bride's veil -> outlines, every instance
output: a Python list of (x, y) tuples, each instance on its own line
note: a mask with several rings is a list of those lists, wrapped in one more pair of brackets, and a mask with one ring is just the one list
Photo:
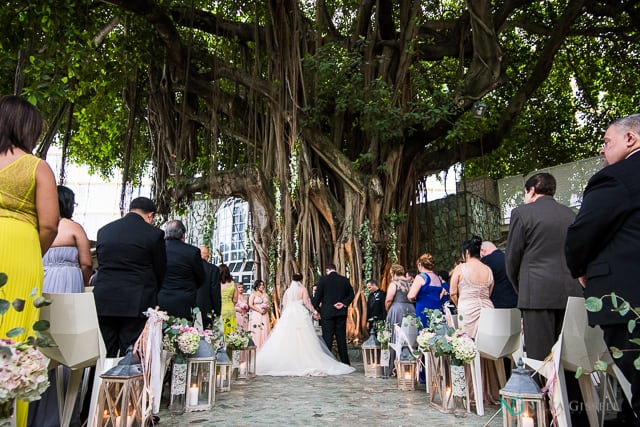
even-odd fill
[(285, 306), (291, 303), (302, 299), (302, 283), (295, 280), (291, 282), (287, 292), (286, 293), (286, 297)]

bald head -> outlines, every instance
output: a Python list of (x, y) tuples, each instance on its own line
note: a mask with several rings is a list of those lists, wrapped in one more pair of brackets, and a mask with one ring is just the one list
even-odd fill
[(483, 241), (481, 245), (480, 254), (481, 257), (487, 256), (493, 252), (497, 249), (496, 245), (489, 241)]
[(206, 261), (208, 261), (209, 260), (210, 252), (207, 246), (201, 245), (203, 246), (199, 246), (199, 247), (201, 254), (201, 258)]

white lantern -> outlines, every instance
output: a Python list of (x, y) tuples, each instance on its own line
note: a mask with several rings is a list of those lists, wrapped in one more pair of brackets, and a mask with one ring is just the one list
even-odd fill
[(214, 402), (216, 388), (214, 374), (216, 372), (215, 355), (211, 346), (202, 338), (200, 344), (195, 354), (191, 357), (187, 359), (187, 384), (186, 411), (203, 411), (210, 410)]

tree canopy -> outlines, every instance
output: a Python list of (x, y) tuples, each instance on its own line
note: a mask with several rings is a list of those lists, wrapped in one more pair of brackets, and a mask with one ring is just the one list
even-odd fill
[[(20, 93), (39, 106), (51, 126), (39, 152), (44, 155), (50, 142), (60, 143), (69, 159), (88, 164), (108, 177), (115, 168), (123, 168), (125, 181), (134, 182), (146, 168), (154, 172), (156, 197), (165, 215), (201, 193), (214, 197), (239, 196), (249, 201), (260, 276), (273, 278), (277, 294), (294, 270), (313, 278), (328, 261), (349, 272), (357, 292), (366, 276), (380, 276), (395, 259), (410, 264), (429, 246), (418, 240), (415, 198), (426, 176), (464, 161), (466, 175), (489, 174), (496, 178), (595, 155), (603, 128), (615, 118), (639, 111), (640, 99), (635, 83), (639, 78), (638, 0), (533, 0), (348, 1), (130, 0), (30, 0), (16, 4), (7, 1), (0, 11), (1, 93)], [(363, 324), (361, 299), (357, 299), (350, 320), (350, 331), (357, 335)], [(488, 112), (478, 120), (472, 113), (481, 101)]]

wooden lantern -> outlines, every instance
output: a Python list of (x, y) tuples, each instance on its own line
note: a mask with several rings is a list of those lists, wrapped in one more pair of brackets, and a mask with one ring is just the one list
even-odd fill
[(232, 367), (232, 363), (227, 354), (226, 350), (222, 347), (216, 352), (215, 359), (215, 365), (216, 379), (215, 377), (216, 391), (219, 392), (226, 392), (230, 391), (231, 385)]
[(364, 368), (364, 373), (365, 377), (377, 378), (383, 376), (383, 371), (381, 361), (381, 347), (379, 342), (377, 341), (375, 332), (372, 328), (369, 338), (362, 344), (362, 353)]
[(410, 351), (408, 347), (403, 347), (401, 353), (395, 362), (396, 371), (398, 387), (399, 390), (405, 390), (410, 391), (415, 390), (416, 375), (417, 367), (417, 360)]
[(502, 411), (503, 415), (503, 427), (541, 427), (547, 425), (546, 414), (546, 404), (545, 395), (531, 376), (531, 371), (525, 368), (522, 360), (520, 358), (516, 368), (512, 370), (512, 374), (504, 388), (500, 390)]
[(215, 394), (216, 388), (214, 374), (216, 371), (215, 354), (210, 345), (203, 338), (196, 352), (193, 357), (187, 358), (187, 394), (185, 407), (187, 412), (196, 411), (203, 411), (210, 410), (215, 400)]
[(142, 426), (142, 397), (144, 382), (140, 362), (129, 349), (126, 356), (113, 368), (101, 375), (102, 383), (99, 390), (98, 403), (98, 413), (102, 417), (98, 422), (101, 427), (130, 427), (134, 425)]

